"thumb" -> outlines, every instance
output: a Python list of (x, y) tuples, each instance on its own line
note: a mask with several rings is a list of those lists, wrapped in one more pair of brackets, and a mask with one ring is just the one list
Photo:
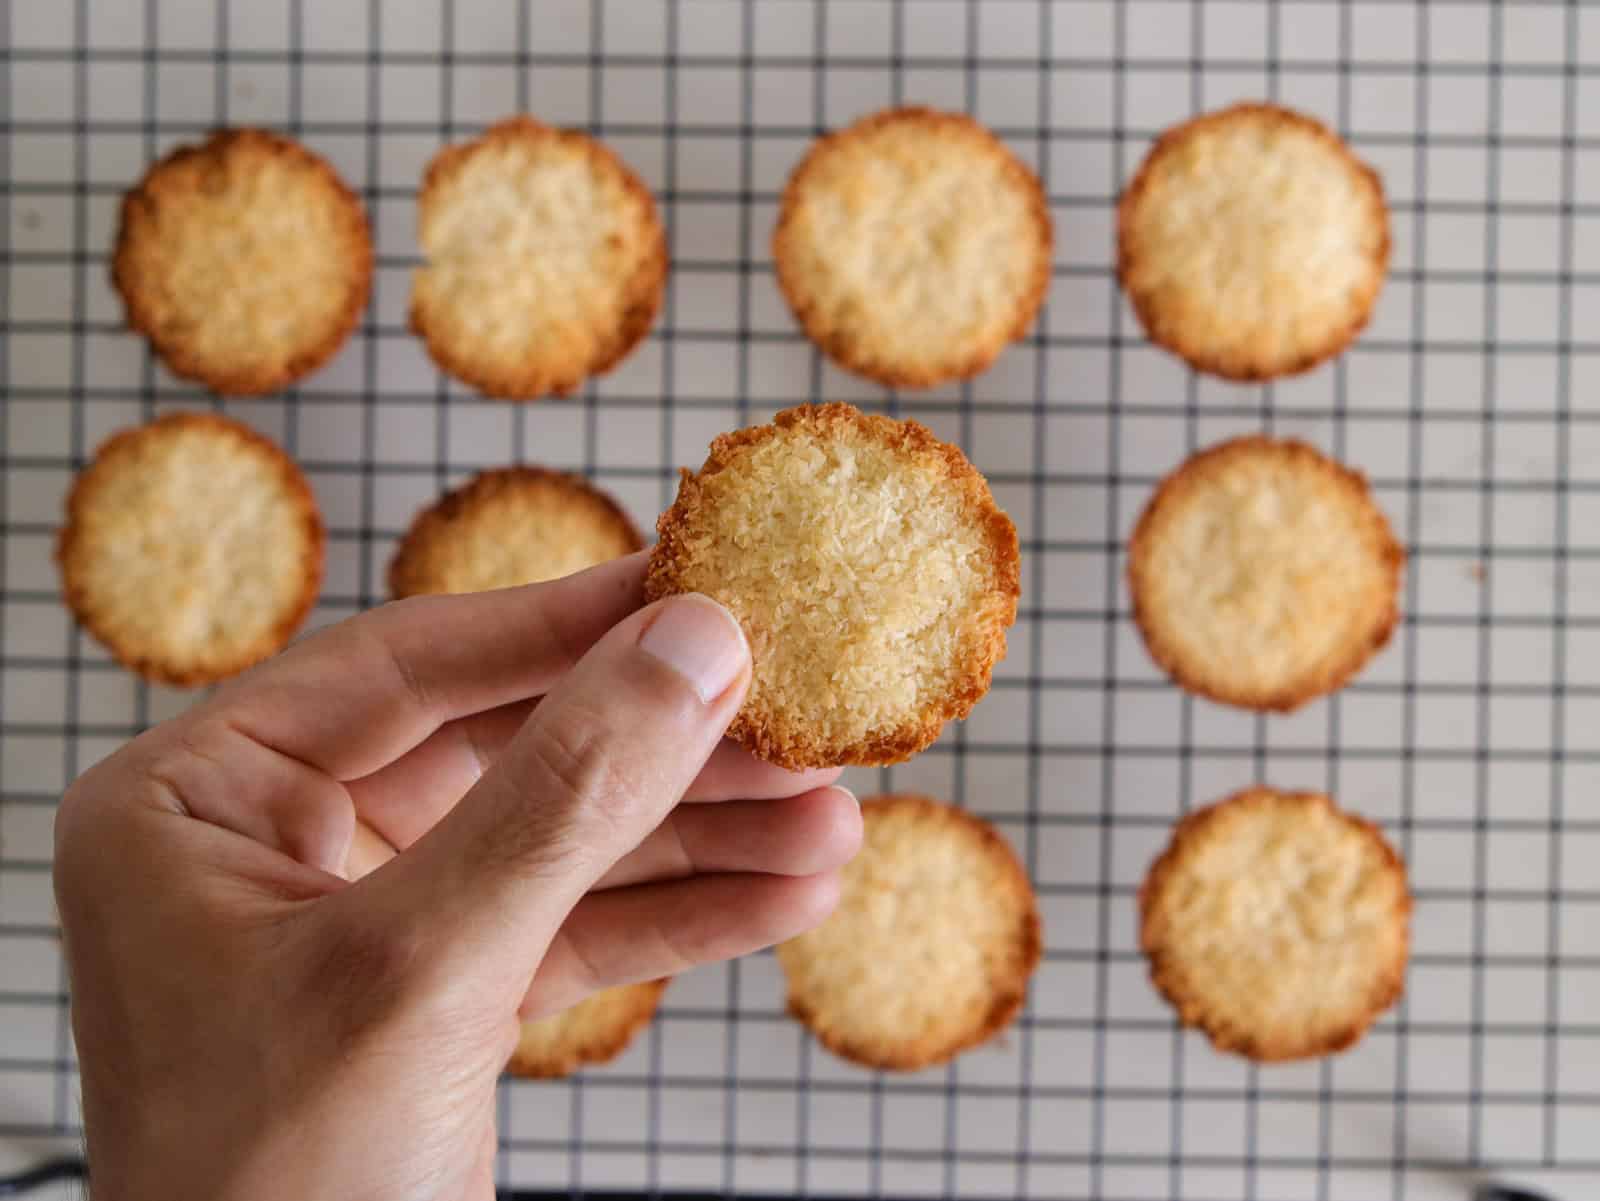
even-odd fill
[(660, 824), (700, 771), (741, 704), (751, 672), (748, 646), (734, 617), (704, 595), (672, 597), (635, 613), (608, 632), (540, 704), (498, 759), (446, 818), (410, 849), (341, 895), (349, 902), (367, 907), (379, 938), (402, 931), (412, 965), (461, 975), (520, 999), (534, 970), (571, 909), (606, 872)]

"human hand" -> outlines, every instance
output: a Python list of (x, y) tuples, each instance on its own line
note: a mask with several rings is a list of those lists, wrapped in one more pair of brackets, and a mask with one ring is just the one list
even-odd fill
[(88, 1149), (96, 1199), (406, 1198), (469, 1201), (493, 1197), (494, 1083), (515, 1045), (520, 1019), (560, 1010), (600, 987), (658, 977), (776, 943), (819, 923), (837, 900), (836, 870), (860, 843), (860, 811), (829, 773), (788, 774), (720, 740), (749, 683), (748, 651), (730, 615), (703, 597), (676, 597), (641, 610), (643, 556), (633, 556), (550, 585), (390, 604), (323, 631), (235, 681), (187, 714), (148, 731), (86, 773), (65, 796), (58, 816), (55, 884), (72, 987)]

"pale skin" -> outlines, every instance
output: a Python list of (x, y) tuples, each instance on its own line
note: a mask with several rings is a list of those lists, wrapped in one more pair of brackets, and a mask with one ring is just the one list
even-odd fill
[(700, 596), (642, 605), (643, 556), (633, 556), (550, 585), (390, 604), (317, 634), (108, 757), (72, 785), (58, 814), (55, 881), (71, 981), (92, 1188), (96, 1201), (199, 1195), (218, 1200), (485, 1201), (493, 1197), (495, 1083), (515, 1044), (519, 1020), (555, 1012), (606, 986), (664, 976), (779, 942), (821, 922), (837, 900), (837, 870), (860, 845), (860, 810), (830, 772), (784, 773), (721, 740), (749, 684), (748, 648), (726, 611)]

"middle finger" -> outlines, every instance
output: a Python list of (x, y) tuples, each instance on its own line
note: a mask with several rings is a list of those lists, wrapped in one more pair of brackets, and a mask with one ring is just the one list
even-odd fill
[(617, 862), (596, 885), (596, 890), (674, 879), (701, 873), (755, 873), (805, 877), (835, 870), (854, 856), (863, 835), (859, 802), (843, 788), (828, 787), (781, 799), (729, 801), (718, 805), (679, 806), (636, 849)]
[[(359, 820), (371, 826), (398, 850), (408, 848), (456, 805), (524, 724), (538, 702), (520, 702), (447, 723), (414, 749), (377, 772), (345, 784)], [(838, 769), (791, 772), (759, 760), (741, 747), (725, 740), (713, 753), (683, 799), (690, 802), (715, 802), (736, 799), (764, 799), (792, 796), (834, 783), (840, 773)]]

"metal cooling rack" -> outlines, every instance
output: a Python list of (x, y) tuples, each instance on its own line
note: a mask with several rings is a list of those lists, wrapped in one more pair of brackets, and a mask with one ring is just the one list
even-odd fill
[[(217, 123), (266, 123), (298, 134), (362, 191), (378, 238), (374, 300), (358, 334), (333, 365), (281, 397), (219, 406), (281, 441), (309, 470), (332, 530), (323, 623), (377, 602), (389, 547), (416, 507), (475, 467), (522, 459), (584, 470), (649, 523), (712, 436), (806, 399), (847, 399), (918, 418), (967, 448), (1018, 522), (1026, 550), (1023, 613), (994, 691), (969, 722), (909, 766), (852, 781), (950, 796), (997, 820), (1023, 853), (1040, 889), (1049, 947), (1024, 1018), (1002, 1042), (938, 1071), (887, 1079), (833, 1061), (787, 1020), (770, 955), (681, 978), (654, 1026), (620, 1062), (567, 1083), (504, 1086), (502, 1182), (552, 1188), (1137, 1198), (1464, 1198), (1477, 1179), (1505, 1175), (1571, 1199), (1600, 1196), (1600, 434), (1600, 11), (1573, 3), (1233, 3), (1220, 0), (681, 0), (659, 3), (14, 1), (0, 93), (0, 381), (0, 1171), (77, 1143), (75, 1078), (49, 885), (52, 807), (70, 777), (186, 698), (134, 682), (71, 628), (58, 601), (49, 547), (68, 479), (107, 432), (167, 408), (218, 403), (165, 375), (121, 324), (105, 271), (118, 196), (151, 159)], [(895, 396), (835, 372), (800, 337), (772, 285), (766, 243), (782, 178), (817, 131), (910, 99), (975, 112), (1041, 172), (1058, 226), (1055, 284), (1035, 333), (970, 386)], [(1395, 220), (1393, 271), (1373, 325), (1350, 354), (1302, 379), (1261, 389), (1198, 379), (1143, 342), (1110, 272), (1113, 198), (1158, 129), (1200, 109), (1262, 95), (1320, 114), (1383, 172)], [(1355, 1051), (1326, 1063), (1256, 1070), (1179, 1033), (1145, 981), (1133, 926), (1133, 890), (1177, 814), (1256, 779), (1322, 789), (1383, 822), (1409, 858), (1419, 902), (1408, 997)], [(1411, 554), (1397, 639), (1349, 690), (1289, 718), (1257, 719), (1184, 698), (1154, 673), (1129, 624), (1119, 554), (1153, 481), (1194, 447), (1256, 428), (1300, 434), (1367, 471)], [(674, 273), (662, 321), (636, 355), (578, 397), (519, 407), (479, 402), (436, 375), (404, 327), (417, 177), (434, 150), (520, 108), (603, 135), (653, 185), (673, 234)]]

